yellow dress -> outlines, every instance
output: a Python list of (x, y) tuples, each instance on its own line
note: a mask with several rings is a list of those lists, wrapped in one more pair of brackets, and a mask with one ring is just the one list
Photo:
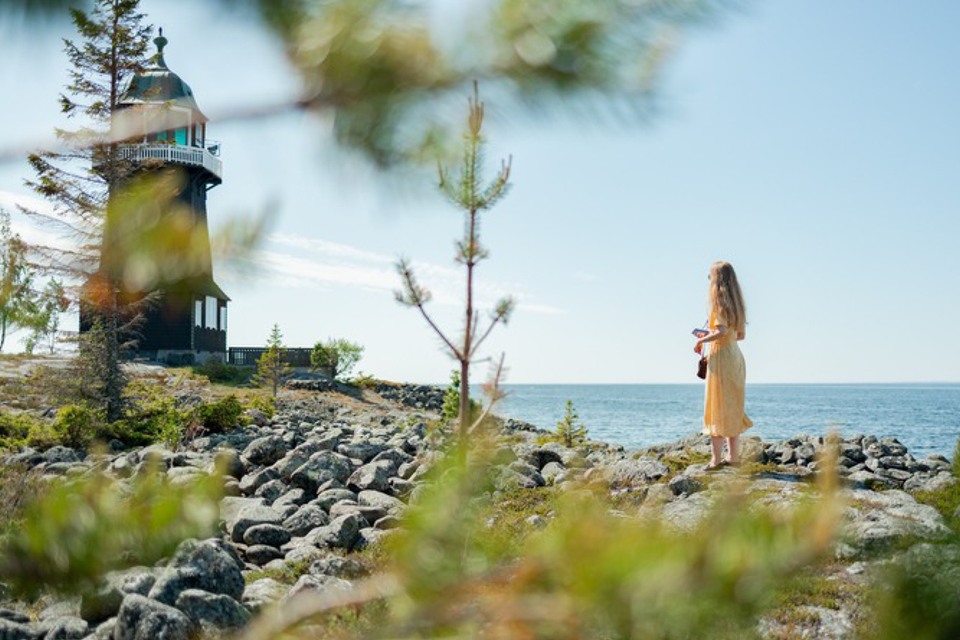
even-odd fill
[[(708, 360), (703, 427), (703, 433), (715, 437), (731, 437), (739, 435), (754, 424), (745, 413), (745, 361), (737, 343), (737, 332), (727, 325), (727, 331), (718, 340), (708, 343)], [(724, 324), (711, 313), (709, 324), (711, 329)]]

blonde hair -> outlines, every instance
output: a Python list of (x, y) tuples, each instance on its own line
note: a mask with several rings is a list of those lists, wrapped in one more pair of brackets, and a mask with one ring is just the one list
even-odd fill
[(714, 316), (715, 322), (723, 321), (729, 329), (740, 332), (744, 330), (746, 325), (746, 309), (741, 289), (734, 268), (730, 263), (723, 261), (717, 261), (711, 266), (709, 280), (708, 308)]

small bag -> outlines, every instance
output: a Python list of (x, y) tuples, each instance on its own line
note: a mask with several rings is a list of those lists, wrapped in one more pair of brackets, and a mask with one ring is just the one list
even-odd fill
[[(708, 358), (704, 353), (701, 357), (698, 363), (697, 377), (701, 379), (705, 379), (707, 375), (708, 363)], [(704, 323), (704, 327), (706, 330), (707, 324), (710, 322), (708, 321)]]
[(698, 366), (697, 373), (697, 377), (701, 379), (705, 379), (707, 374), (708, 360), (706, 356), (702, 356), (699, 361)]

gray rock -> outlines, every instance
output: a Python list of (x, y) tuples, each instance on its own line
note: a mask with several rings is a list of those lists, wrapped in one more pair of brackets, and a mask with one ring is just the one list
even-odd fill
[(658, 483), (649, 486), (646, 490), (646, 494), (644, 498), (644, 505), (651, 506), (663, 505), (676, 499), (677, 495), (667, 484), (662, 483)]
[(64, 446), (57, 445), (48, 449), (42, 453), (42, 458), (45, 462), (53, 464), (56, 463), (75, 463), (80, 461), (80, 458), (75, 450)]
[(257, 611), (279, 600), (286, 594), (288, 587), (274, 579), (268, 578), (264, 578), (248, 583), (243, 593), (242, 603), (252, 611)]
[(307, 494), (302, 488), (294, 488), (285, 493), (273, 502), (272, 506), (275, 508), (279, 508), (289, 504), (298, 507), (306, 502)]
[(252, 473), (246, 474), (240, 481), (240, 489), (246, 495), (251, 495), (261, 486), (271, 481), (279, 478), (277, 471), (271, 467), (268, 467)]
[(371, 461), (377, 455), (388, 448), (385, 444), (368, 441), (355, 441), (341, 444), (336, 448), (337, 452), (349, 458), (355, 458), (360, 460), (364, 463)]
[(342, 489), (330, 489), (319, 493), (317, 499), (312, 502), (321, 508), (328, 511), (332, 505), (343, 500), (353, 500), (357, 497), (355, 493), (344, 488)]
[(86, 636), (88, 632), (89, 626), (88, 622), (79, 617), (71, 616), (64, 616), (51, 619), (42, 623), (38, 626), (41, 630), (45, 630), (46, 634), (43, 640), (80, 640)]
[(180, 593), (187, 589), (201, 589), (211, 593), (227, 595), (235, 599), (241, 598), (244, 587), (244, 580), (236, 556), (226, 549), (227, 545), (219, 540), (212, 539), (201, 542), (187, 540), (181, 544), (149, 592), (149, 597), (165, 604), (174, 604)]
[(413, 490), (418, 486), (418, 483), (413, 481), (407, 480), (397, 477), (391, 477), (388, 482), (389, 493), (400, 498), (405, 498), (410, 495)]
[(334, 555), (330, 555), (317, 559), (308, 567), (308, 573), (315, 575), (327, 575), (352, 580), (365, 576), (369, 572), (363, 564), (352, 558)]
[(904, 482), (904, 490), (913, 494), (923, 492), (941, 491), (957, 485), (958, 481), (950, 472), (942, 472), (935, 475), (923, 474), (916, 474)]
[(857, 444), (842, 442), (839, 446), (839, 452), (842, 457), (850, 460), (856, 463), (864, 462), (867, 459), (861, 447)]
[(382, 508), (388, 513), (395, 514), (403, 509), (404, 503), (400, 500), (384, 493), (372, 490), (367, 490), (358, 492), (357, 499), (358, 503), (362, 505)]
[(231, 634), (242, 628), (250, 620), (250, 613), (238, 602), (231, 597), (220, 594), (214, 594), (201, 590), (190, 589), (181, 593), (176, 602), (176, 608), (182, 612), (191, 620), (204, 636), (213, 638)]
[(851, 491), (852, 507), (847, 510), (847, 520), (842, 527), (843, 539), (862, 554), (869, 555), (895, 548), (902, 540), (940, 540), (951, 534), (939, 513), (931, 506), (920, 504), (908, 493), (898, 490), (878, 492), (856, 489)]
[(38, 615), (38, 620), (42, 621), (57, 618), (75, 616), (79, 614), (81, 603), (81, 599), (77, 596), (68, 598), (56, 600), (44, 608)]
[(352, 468), (348, 458), (330, 451), (321, 451), (312, 455), (308, 461), (302, 465), (292, 474), (290, 479), (292, 484), (303, 489), (310, 494), (314, 494), (323, 483), (329, 480), (336, 480), (344, 483), (350, 475)]
[(566, 470), (562, 463), (554, 461), (550, 461), (544, 465), (540, 472), (542, 476), (547, 484), (553, 484), (566, 475)]
[(0, 608), (0, 620), (4, 620), (24, 624), (30, 623), (30, 617), (18, 611), (12, 609)]
[(287, 447), (282, 438), (276, 435), (270, 435), (253, 440), (244, 450), (242, 456), (244, 459), (256, 465), (266, 466), (274, 463), (282, 458), (287, 452)]
[(115, 640), (115, 631), (117, 622), (117, 618), (113, 617), (98, 625), (94, 631), (86, 640)]
[(695, 493), (703, 489), (703, 485), (699, 480), (685, 475), (680, 475), (671, 479), (668, 484), (669, 489), (677, 496), (688, 495)]
[(413, 457), (398, 448), (393, 447), (384, 450), (377, 454), (370, 462), (377, 462), (381, 460), (391, 460), (394, 464), (394, 469), (398, 470), (401, 465), (409, 463), (413, 461)]
[(352, 584), (345, 580), (331, 576), (325, 575), (306, 574), (300, 577), (281, 602), (284, 603), (288, 602), (299, 594), (306, 592), (325, 593), (336, 591), (348, 592), (352, 588)]
[(226, 521), (227, 530), (234, 542), (242, 542), (247, 529), (257, 525), (268, 524), (281, 525), (284, 519), (279, 511), (271, 507), (260, 505), (247, 505), (242, 508), (230, 519)]
[(329, 524), (330, 519), (325, 511), (315, 504), (307, 504), (302, 507), (295, 513), (283, 522), (283, 527), (292, 535), (297, 537), (306, 535), (314, 529)]
[(266, 504), (272, 504), (281, 496), (287, 492), (289, 488), (281, 479), (275, 479), (267, 482), (260, 486), (254, 493), (255, 497), (263, 498)]
[(310, 440), (298, 446), (289, 452), (280, 460), (273, 465), (273, 467), (281, 477), (287, 479), (301, 466), (309, 460), (312, 455), (324, 449), (319, 443), (313, 440)]
[(118, 614), (114, 631), (114, 640), (189, 640), (192, 635), (192, 623), (181, 611), (173, 607), (137, 594), (128, 594), (124, 599)]
[(37, 640), (37, 635), (32, 627), (18, 622), (0, 618), (0, 639), (5, 640)]
[(239, 480), (246, 474), (246, 468), (240, 459), (240, 457), (236, 450), (231, 448), (225, 448), (217, 451), (214, 456), (211, 471), (218, 468), (226, 475), (231, 476)]
[(889, 455), (879, 458), (878, 460), (881, 466), (885, 468), (890, 468), (906, 470), (907, 466), (907, 460), (902, 456)]
[(387, 530), (394, 529), (400, 526), (401, 520), (396, 516), (390, 515), (386, 515), (373, 522), (374, 528), (381, 530)]
[(285, 555), (276, 547), (268, 545), (257, 544), (248, 546), (245, 551), (245, 557), (251, 563), (258, 566), (262, 566), (267, 564), (272, 561), (282, 559)]
[(681, 531), (688, 532), (692, 531), (704, 522), (714, 503), (713, 499), (708, 492), (699, 492), (681, 500), (676, 500), (663, 505), (660, 512), (663, 522), (669, 526)]
[(250, 527), (246, 530), (243, 536), (244, 543), (248, 545), (265, 545), (278, 548), (287, 542), (291, 539), (291, 534), (284, 527), (273, 524), (261, 524)]
[(634, 460), (621, 460), (606, 468), (603, 473), (613, 488), (644, 484), (654, 481), (668, 474), (669, 470), (663, 463), (651, 458), (641, 458)]
[(360, 528), (361, 520), (359, 514), (348, 514), (335, 519), (325, 526), (315, 529), (306, 538), (308, 542), (320, 548), (329, 547), (349, 549), (353, 546)]
[(396, 464), (392, 460), (387, 459), (376, 461), (366, 464), (355, 471), (347, 480), (347, 488), (359, 492), (365, 490), (385, 491), (390, 489), (388, 482), (391, 475), (395, 473), (396, 469)]
[(898, 485), (909, 479), (911, 476), (910, 472), (904, 470), (893, 468), (882, 468), (882, 467), (876, 471), (877, 475), (895, 481)]
[(284, 556), (284, 562), (296, 562), (312, 558), (318, 555), (320, 555), (321, 551), (318, 547), (310, 544), (301, 544), (286, 552)]

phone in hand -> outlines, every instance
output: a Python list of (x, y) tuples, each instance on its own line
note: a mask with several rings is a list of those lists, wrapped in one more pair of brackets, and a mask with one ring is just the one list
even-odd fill
[(695, 337), (700, 338), (704, 337), (709, 334), (709, 331), (705, 329), (701, 328), (697, 328), (692, 331), (692, 333)]

